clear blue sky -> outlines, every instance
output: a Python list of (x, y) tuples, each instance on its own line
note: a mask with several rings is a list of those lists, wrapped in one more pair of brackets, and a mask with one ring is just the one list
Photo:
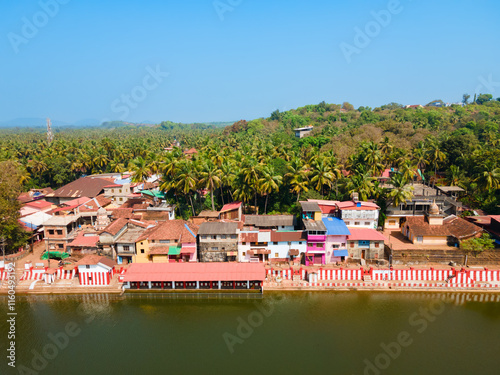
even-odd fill
[[(393, 101), (405, 104), (425, 104), (431, 100), (460, 101), (463, 93), (488, 92), (500, 98), (500, 4), (497, 0), (483, 1), (444, 0), (436, 1), (401, 0), (396, 7), (390, 1), (278, 0), (187, 0), (183, 1), (157, 0), (62, 0), (58, 10), (43, 10), (41, 3), (52, 3), (57, 0), (28, 1), (2, 0), (0, 4), (0, 84), (1, 102), (0, 121), (21, 117), (45, 117), (72, 122), (86, 118), (189, 122), (247, 120), (268, 116), (275, 109), (285, 110), (322, 101), (333, 103), (351, 102), (355, 106), (377, 106)], [(377, 28), (372, 13), (390, 9), (396, 10), (386, 25)], [(372, 33), (369, 44), (355, 43), (355, 28)], [(348, 62), (341, 48), (341, 42), (358, 49)], [(155, 80), (148, 71), (159, 69), (163, 73)], [(121, 95), (132, 95), (131, 101), (126, 102)], [(35, 23), (35, 31), (25, 24)], [(220, 7), (218, 15), (214, 3)]]

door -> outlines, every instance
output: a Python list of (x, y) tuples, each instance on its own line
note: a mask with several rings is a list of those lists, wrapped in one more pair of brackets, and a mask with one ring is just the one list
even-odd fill
[(366, 250), (362, 250), (361, 255), (361, 259), (365, 259), (366, 254)]
[(418, 243), (422, 243), (423, 241), (423, 237), (421, 236), (417, 236), (417, 241)]
[(314, 264), (322, 264), (322, 255), (320, 254), (315, 254), (314, 257)]

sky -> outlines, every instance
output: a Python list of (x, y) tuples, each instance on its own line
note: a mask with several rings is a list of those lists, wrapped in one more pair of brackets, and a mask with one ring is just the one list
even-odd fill
[(159, 0), (47, 0), (33, 1), (1, 0), (0, 8), (0, 121), (31, 117), (50, 118), (71, 123), (86, 119), (138, 122), (148, 121), (201, 122), (249, 120), (268, 116), (276, 109), (282, 111), (323, 101), (340, 104), (347, 101), (354, 105), (375, 107), (392, 102), (404, 104), (425, 104), (435, 99), (458, 103), (464, 93), (490, 93), (500, 98), (500, 5), (499, 1), (425, 0), (343, 0), (187, 0), (181, 1)]

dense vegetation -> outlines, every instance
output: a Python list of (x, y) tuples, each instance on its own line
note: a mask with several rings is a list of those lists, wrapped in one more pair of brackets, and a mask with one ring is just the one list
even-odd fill
[[(464, 106), (412, 108), (405, 109), (395, 102), (378, 108), (361, 107), (356, 110), (348, 102), (341, 105), (322, 103), (284, 112), (274, 111), (268, 119), (242, 120), (222, 129), (211, 126), (193, 126), (164, 122), (157, 126), (139, 127), (129, 126), (116, 129), (109, 126), (86, 129), (56, 130), (54, 141), (49, 145), (42, 130), (1, 130), (0, 159), (16, 161), (21, 173), (24, 189), (49, 186), (56, 188), (81, 176), (96, 173), (134, 171), (137, 181), (156, 173), (163, 175), (161, 189), (166, 190), (168, 199), (178, 204), (180, 215), (187, 217), (207, 208), (219, 208), (227, 201), (242, 200), (248, 206), (258, 206), (260, 212), (297, 212), (297, 199), (304, 198), (346, 199), (355, 191), (364, 199), (376, 199), (382, 204), (387, 200), (397, 203), (402, 202), (413, 194), (406, 185), (420, 169), (429, 182), (461, 186), (466, 192), (463, 202), (471, 208), (482, 208), (491, 213), (498, 213), (500, 174), (500, 135), (500, 102), (482, 94), (474, 103)], [(401, 172), (392, 178), (392, 190), (382, 188), (376, 179), (385, 168), (396, 168)], [(314, 125), (312, 136), (300, 139), (295, 138), (293, 128)], [(195, 147), (199, 153), (191, 157), (183, 156), (182, 149)], [(170, 152), (163, 150), (175, 141), (179, 141), (181, 146)], [(208, 192), (205, 197), (201, 192), (203, 188)]]

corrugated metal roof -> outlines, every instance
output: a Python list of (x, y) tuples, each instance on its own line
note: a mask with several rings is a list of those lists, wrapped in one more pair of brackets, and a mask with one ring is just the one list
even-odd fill
[(135, 263), (131, 264), (124, 277), (125, 282), (129, 281), (133, 282), (146, 281), (244, 281), (248, 280), (253, 281), (261, 281), (265, 279), (265, 266), (261, 263), (227, 263)]
[(327, 231), (327, 229), (325, 225), (322, 221), (317, 221), (310, 219), (304, 219), (303, 222), (304, 226), (307, 231)]
[(245, 215), (245, 225), (253, 225), (257, 227), (268, 227), (289, 226), (294, 226), (294, 215)]
[(349, 230), (343, 220), (340, 219), (335, 217), (326, 217), (328, 218), (323, 218), (322, 220), (325, 225), (327, 229), (327, 235), (349, 235), (351, 234)]
[(235, 222), (205, 222), (200, 225), (200, 227), (198, 231), (198, 235), (224, 234), (236, 234), (237, 229), (239, 224)]
[(303, 211), (310, 212), (317, 212), (321, 211), (317, 202), (301, 201), (300, 203)]
[(226, 204), (223, 206), (220, 212), (230, 211), (235, 209), (239, 209), (239, 208), (242, 204), (242, 202), (241, 202), (237, 201), (239, 202), (234, 202)]

